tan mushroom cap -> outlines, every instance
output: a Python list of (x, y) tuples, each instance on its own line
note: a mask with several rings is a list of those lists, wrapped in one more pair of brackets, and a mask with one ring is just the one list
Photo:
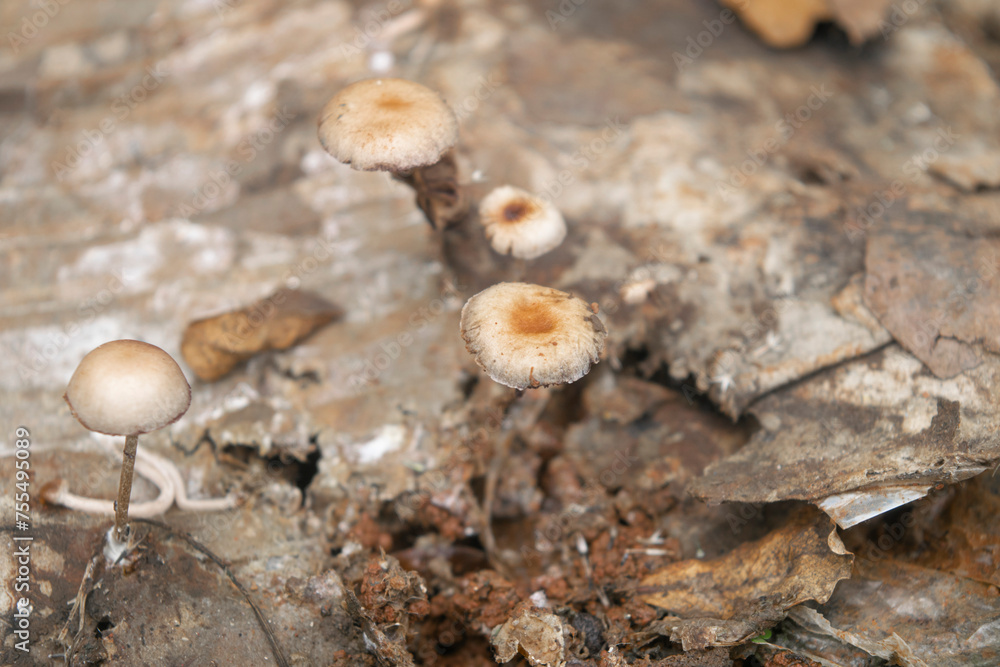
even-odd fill
[(318, 134), (324, 149), (337, 159), (359, 170), (401, 172), (435, 164), (445, 152), (456, 144), (458, 139), (458, 122), (454, 113), (437, 92), (417, 83), (403, 79), (384, 78), (359, 81), (344, 88), (327, 103), (320, 115)]
[(608, 334), (601, 320), (586, 302), (565, 292), (537, 285), (521, 283), (499, 283), (470, 298), (463, 308), (461, 318), (461, 334), (470, 353), (493, 380), (501, 384), (518, 389), (573, 382), (584, 376), (598, 360)]
[(552, 203), (516, 187), (505, 185), (492, 190), (480, 203), (479, 211), (482, 224), (494, 250), (501, 254), (509, 254), (520, 259), (533, 259), (546, 253), (558, 246), (566, 236), (566, 226), (562, 215)]
[(191, 397), (190, 387), (181, 369), (171, 356), (157, 346), (134, 340), (117, 340), (99, 346), (85, 356), (73, 374), (64, 397), (75, 417), (89, 430), (111, 435), (137, 435), (159, 429), (179, 419), (189, 408)]

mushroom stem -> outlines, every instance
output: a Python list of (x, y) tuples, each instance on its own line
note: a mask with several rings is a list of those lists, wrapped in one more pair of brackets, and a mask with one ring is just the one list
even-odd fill
[(404, 172), (393, 172), (394, 178), (410, 186), (416, 194), (416, 203), (434, 229), (444, 229), (456, 224), (468, 214), (468, 202), (458, 181), (458, 169), (453, 150), (449, 150), (434, 164)]
[(115, 504), (115, 533), (117, 541), (124, 542), (127, 535), (128, 511), (132, 484), (133, 474), (138, 442), (138, 435), (127, 435), (123, 455), (123, 461), (120, 479), (118, 498)]

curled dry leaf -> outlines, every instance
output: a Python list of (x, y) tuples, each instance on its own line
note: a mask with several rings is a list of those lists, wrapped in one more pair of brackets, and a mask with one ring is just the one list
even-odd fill
[(515, 614), (494, 631), (491, 640), (498, 661), (502, 663), (510, 661), (519, 653), (525, 657), (530, 665), (541, 667), (563, 667), (566, 663), (566, 642), (565, 633), (571, 630), (558, 615), (534, 608), (523, 608), (520, 614)]
[(778, 48), (789, 48), (802, 45), (812, 36), (817, 23), (832, 18), (828, 0), (761, 0), (749, 3), (742, 0), (724, 0), (724, 4), (731, 8), (749, 28), (770, 46)]
[(886, 11), (890, 4), (890, 0), (757, 0), (750, 2), (743, 0), (723, 0), (760, 39), (770, 46), (778, 48), (792, 48), (806, 43), (812, 35), (818, 23), (832, 20), (846, 32), (852, 43), (859, 44), (881, 32)]
[(807, 600), (827, 601), (839, 580), (850, 578), (853, 556), (846, 551), (830, 519), (813, 510), (804, 510), (785, 525), (759, 540), (744, 544), (720, 558), (709, 560), (690, 559), (670, 564), (642, 580), (640, 589), (645, 602), (669, 611), (672, 616), (664, 620), (673, 641), (680, 641), (685, 650), (715, 645), (733, 645), (744, 641), (781, 619), (788, 608)]
[(220, 379), (240, 363), (263, 351), (287, 349), (342, 314), (340, 309), (314, 293), (296, 290), (281, 289), (247, 308), (192, 322), (185, 330), (181, 345), (181, 352), (186, 362), (200, 379), (208, 382)]
[(795, 611), (791, 619), (811, 630), (828, 633), (871, 654), (907, 667), (930, 665), (945, 667), (997, 664), (996, 626), (1000, 611), (1000, 600), (994, 586), (944, 572), (905, 563), (884, 556), (877, 562), (860, 559), (854, 577), (841, 585), (830, 599), (813, 613)]

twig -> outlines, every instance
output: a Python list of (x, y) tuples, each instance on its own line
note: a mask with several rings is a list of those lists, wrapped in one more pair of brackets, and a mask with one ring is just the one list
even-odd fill
[(496, 495), (500, 474), (506, 462), (513, 437), (513, 431), (508, 431), (500, 439), (498, 450), (493, 452), (485, 483), (482, 513), (483, 517), (483, 524), (480, 535), (488, 559), (492, 566), (501, 574), (506, 574), (506, 567), (497, 558), (495, 537), (492, 530), (492, 508)]
[[(86, 566), (83, 578), (75, 598), (67, 620), (56, 639), (57, 642), (67, 649), (62, 655), (64, 662), (68, 664), (73, 655), (83, 633), (85, 621), (86, 600), (93, 588), (93, 571), (102, 554), (98, 552), (91, 559)], [(77, 614), (79, 618), (79, 626), (71, 642), (66, 642), (70, 625)]]
[(289, 664), (274, 634), (260, 609), (250, 597), (247, 591), (235, 576), (227, 563), (217, 556), (213, 552), (186, 533), (172, 529), (169, 525), (160, 521), (149, 519), (135, 519), (140, 523), (144, 523), (158, 528), (164, 531), (170, 536), (178, 537), (190, 546), (210, 559), (222, 570), (237, 589), (251, 608), (271, 648), (272, 652), (279, 667), (289, 667)]

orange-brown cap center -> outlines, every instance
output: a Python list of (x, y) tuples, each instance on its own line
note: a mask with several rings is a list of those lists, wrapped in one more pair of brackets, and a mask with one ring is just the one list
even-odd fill
[(522, 302), (512, 309), (510, 322), (514, 333), (521, 335), (535, 335), (546, 334), (554, 332), (558, 325), (558, 316), (550, 306), (535, 300), (534, 302)]
[(411, 102), (403, 99), (395, 95), (389, 94), (387, 95), (383, 95), (378, 101), (378, 107), (387, 111), (398, 111), (406, 108), (412, 106)]
[(536, 206), (531, 202), (525, 199), (516, 199), (507, 203), (503, 208), (500, 216), (502, 221), (510, 223), (519, 222), (523, 220), (536, 211)]

